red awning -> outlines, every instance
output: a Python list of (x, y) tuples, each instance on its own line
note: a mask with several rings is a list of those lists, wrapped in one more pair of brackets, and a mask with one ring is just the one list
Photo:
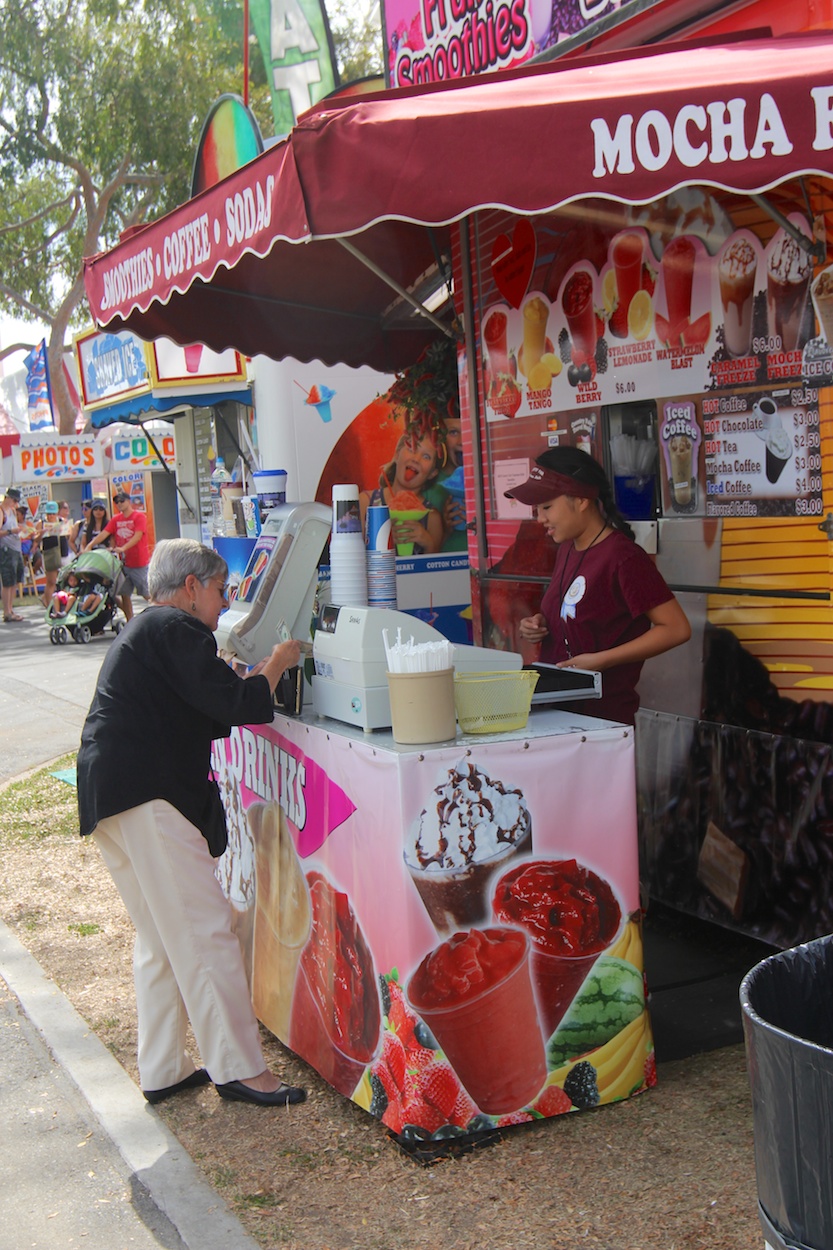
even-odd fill
[(587, 196), (646, 204), (689, 182), (743, 193), (760, 192), (801, 174), (833, 175), (833, 36), (812, 34), (780, 39), (648, 49), (611, 59), (590, 57), (428, 88), (382, 93), (350, 102), (326, 102), (300, 119), (289, 138), (218, 185), (84, 266), (88, 295), (98, 325), (131, 328), (145, 338), (166, 335), (181, 343), (199, 340), (218, 350), (233, 346), (247, 353), (394, 368), (413, 359), (436, 330), (417, 316), (397, 321), (384, 317), (395, 298), (389, 286), (342, 246), (346, 238), (400, 287), (413, 288), (448, 243), (448, 225), (485, 206), (533, 216)]

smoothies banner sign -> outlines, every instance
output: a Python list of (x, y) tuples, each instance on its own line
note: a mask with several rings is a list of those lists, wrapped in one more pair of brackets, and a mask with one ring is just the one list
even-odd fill
[[(618, 1100), (655, 1082), (653, 1047), (644, 994), (636, 845), (633, 740), (631, 731), (594, 729), (584, 717), (572, 731), (497, 743), (482, 741), (410, 755), (370, 742), (331, 722), (322, 727), (281, 718), (271, 728), (245, 728), (214, 744), (213, 758), (229, 818), (230, 850), (217, 866), (248, 959), (257, 1016), (333, 1085), (399, 1134), (416, 1131), (423, 1137), (481, 1131)], [(552, 776), (563, 778), (558, 819), (552, 820)]]
[(624, 19), (631, 11), (647, 7), (644, 0), (486, 0), (383, 0), (388, 85), (399, 87), (453, 79), (517, 65), (568, 39), (573, 47), (592, 38), (596, 27)]

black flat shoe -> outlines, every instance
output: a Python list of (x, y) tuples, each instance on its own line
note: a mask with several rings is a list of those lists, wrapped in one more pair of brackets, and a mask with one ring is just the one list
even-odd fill
[(170, 1086), (155, 1090), (143, 1090), (144, 1098), (153, 1105), (160, 1103), (169, 1097), (183, 1091), (204, 1086), (210, 1082), (210, 1077), (205, 1067), (195, 1071), (181, 1081)]
[(249, 1103), (261, 1106), (279, 1106), (302, 1103), (306, 1100), (307, 1094), (305, 1089), (286, 1085), (282, 1083), (277, 1090), (270, 1092), (263, 1092), (246, 1085), (241, 1081), (233, 1081), (228, 1083), (215, 1085), (217, 1092), (222, 1099)]

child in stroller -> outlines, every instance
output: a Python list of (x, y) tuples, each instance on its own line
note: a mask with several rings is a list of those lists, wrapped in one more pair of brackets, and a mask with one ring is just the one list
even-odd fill
[(57, 587), (47, 612), (46, 621), (50, 626), (50, 641), (55, 645), (65, 644), (71, 636), (78, 643), (87, 643), (94, 634), (101, 633), (110, 622), (115, 633), (120, 633), (123, 623), (117, 612), (117, 591), (121, 576), (121, 562), (115, 553), (102, 548), (80, 554), (59, 572)]
[(89, 617), (93, 615), (106, 594), (106, 587), (99, 583), (92, 586), (86, 580), (82, 582), (76, 572), (70, 569), (65, 580), (65, 588), (56, 591), (53, 595), (50, 610), (50, 617), (56, 620), (65, 618), (77, 603), (79, 594), (83, 596), (77, 608), (77, 616), (82, 617)]

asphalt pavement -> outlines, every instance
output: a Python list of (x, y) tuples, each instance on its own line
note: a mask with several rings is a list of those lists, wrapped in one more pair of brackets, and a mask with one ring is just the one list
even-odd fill
[[(6, 926), (0, 921), (0, 1211), (0, 1250), (82, 1246), (90, 1250), (258, 1250), (252, 1240), (118, 1062)], [(115, 636), (110, 631), (86, 644), (51, 645), (41, 604), (27, 603), (19, 610), (25, 622), (0, 624), (0, 786), (76, 749), (102, 661)]]

